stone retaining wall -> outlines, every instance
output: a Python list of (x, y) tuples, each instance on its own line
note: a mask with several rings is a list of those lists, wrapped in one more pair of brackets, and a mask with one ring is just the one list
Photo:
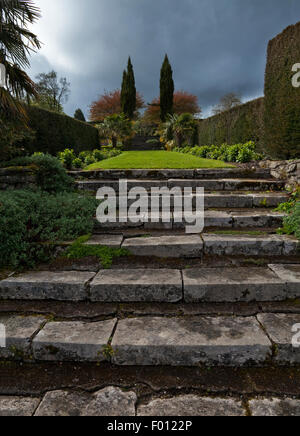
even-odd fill
[(25, 168), (16, 167), (12, 168), (8, 168), (0, 169), (0, 190), (5, 190), (22, 189), (31, 187), (35, 186), (36, 180), (34, 171), (30, 168)]
[(299, 160), (289, 161), (265, 161), (261, 162), (260, 167), (267, 168), (271, 170), (271, 176), (277, 179), (282, 180), (287, 180), (287, 187), (295, 187), (296, 185), (300, 185), (300, 158)]

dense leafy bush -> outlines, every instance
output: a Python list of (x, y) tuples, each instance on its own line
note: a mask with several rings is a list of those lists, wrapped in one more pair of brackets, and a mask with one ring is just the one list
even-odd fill
[(232, 145), (224, 144), (220, 146), (210, 145), (212, 146), (206, 146), (198, 147), (200, 146), (191, 147), (187, 146), (182, 148), (175, 148), (173, 151), (185, 153), (189, 153), (198, 157), (203, 158), (219, 160), (222, 160), (226, 162), (231, 162), (244, 163), (262, 159), (264, 157), (262, 155), (257, 153), (255, 143), (251, 141), (245, 144), (238, 144)]
[(37, 186), (42, 190), (51, 193), (70, 191), (73, 187), (73, 180), (67, 175), (66, 171), (59, 160), (51, 155), (40, 153), (36, 153), (32, 156), (16, 158), (8, 162), (2, 163), (0, 167), (12, 167), (31, 166), (35, 173)]
[(73, 193), (62, 193), (54, 195), (39, 191), (5, 191), (0, 193), (0, 267), (10, 266), (15, 267), (24, 266), (29, 267), (40, 261), (45, 261), (49, 259), (54, 249), (51, 245), (61, 241), (72, 240), (83, 234), (91, 233), (93, 226), (93, 220), (98, 202), (94, 198)]
[(300, 22), (295, 25), (290, 26), (274, 39), (270, 41), (268, 48), (268, 55), (265, 79), (265, 113), (264, 117), (266, 146), (271, 156), (277, 159), (292, 159), (300, 156), (300, 112), (299, 89), (292, 86), (292, 79), (295, 73), (292, 70), (293, 65), (299, 61), (300, 43)]
[(0, 117), (0, 161), (4, 161), (26, 154), (22, 146), (22, 142), (25, 140), (34, 140), (34, 132), (27, 126), (21, 121), (2, 119)]
[(65, 167), (65, 168), (70, 169), (74, 168), (77, 169), (84, 168), (90, 165), (103, 160), (119, 156), (123, 152), (119, 149), (113, 148), (104, 148), (100, 150), (96, 149), (92, 151), (84, 151), (80, 152), (77, 157), (73, 149), (68, 149), (58, 154), (58, 158)]
[(295, 204), (292, 208), (289, 214), (285, 219), (284, 217), (283, 228), (283, 232), (289, 235), (290, 235), (294, 234), (299, 240), (300, 238), (300, 201), (299, 201), (295, 203)]
[(247, 103), (209, 118), (199, 121), (198, 136), (198, 142), (200, 146), (215, 144), (219, 146), (224, 143), (232, 144), (245, 143), (249, 141), (254, 141), (257, 145), (259, 150), (264, 150), (264, 123), (263, 119), (264, 113), (264, 97)]
[(30, 154), (37, 150), (54, 155), (66, 149), (71, 144), (73, 149), (78, 153), (83, 150), (92, 150), (99, 147), (99, 134), (98, 129), (93, 126), (70, 117), (33, 106), (29, 106), (27, 109), (29, 120), (29, 126), (35, 133), (35, 137), (26, 139), (21, 144)]

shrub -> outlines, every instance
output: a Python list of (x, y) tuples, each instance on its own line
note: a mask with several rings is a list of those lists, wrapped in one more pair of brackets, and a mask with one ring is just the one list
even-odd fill
[(192, 154), (198, 157), (218, 160), (222, 160), (226, 162), (235, 162), (244, 163), (262, 159), (263, 155), (257, 153), (255, 143), (250, 141), (250, 142), (243, 144), (239, 144), (231, 145), (223, 144), (220, 146), (210, 145), (212, 146), (192, 147), (187, 146), (183, 148), (178, 147), (174, 149), (174, 151)]
[(83, 167), (83, 163), (81, 159), (77, 158), (75, 158), (72, 163), (72, 167), (76, 169), (82, 169)]
[(36, 150), (56, 156), (58, 152), (65, 150), (71, 144), (76, 153), (88, 149), (92, 150), (99, 147), (99, 133), (97, 128), (87, 123), (76, 120), (66, 115), (56, 113), (33, 106), (26, 107), (29, 119), (29, 126), (35, 133), (35, 137), (22, 140), (22, 145), (30, 154)]
[(60, 161), (56, 158), (48, 154), (37, 153), (29, 157), (25, 157), (17, 158), (5, 163), (1, 163), (1, 167), (32, 166), (35, 173), (37, 186), (43, 191), (54, 193), (73, 190), (73, 180), (67, 175), (66, 171)]
[(73, 149), (66, 149), (62, 152), (58, 153), (58, 158), (67, 169), (71, 169), (72, 167), (73, 161), (75, 160), (76, 156)]
[(283, 219), (283, 228), (281, 229), (283, 233), (290, 235), (294, 234), (299, 240), (300, 238), (300, 201), (297, 201), (291, 209), (289, 215)]
[(265, 125), (265, 134), (266, 146), (272, 157), (279, 159), (292, 159), (300, 156), (300, 116), (299, 89), (292, 86), (292, 79), (295, 73), (292, 70), (293, 65), (299, 62), (300, 42), (300, 22), (295, 25), (290, 26), (279, 35), (269, 42), (267, 63), (265, 79), (265, 113), (264, 117)]
[(5, 191), (0, 193), (0, 267), (32, 267), (37, 262), (49, 260), (52, 254), (56, 243), (77, 238), (92, 231), (97, 202), (94, 198), (73, 193), (62, 193), (54, 195), (39, 191)]
[(263, 119), (264, 115), (264, 97), (239, 106), (215, 116), (199, 121), (198, 126), (198, 141), (201, 146), (214, 144), (220, 146), (224, 143), (227, 143), (231, 145), (238, 143), (246, 143), (247, 141), (251, 141), (255, 142), (260, 150), (264, 150), (264, 123)]

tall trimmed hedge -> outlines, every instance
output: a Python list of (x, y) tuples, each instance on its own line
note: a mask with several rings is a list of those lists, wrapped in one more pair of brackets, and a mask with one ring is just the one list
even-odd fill
[(74, 149), (77, 153), (82, 151), (95, 149), (99, 148), (99, 136), (98, 129), (86, 123), (74, 119), (68, 116), (59, 114), (33, 106), (28, 106), (27, 111), (29, 119), (29, 126), (36, 132), (35, 139), (23, 142), (23, 146), (28, 152), (32, 153), (37, 151), (54, 155), (68, 148)]
[(246, 143), (250, 141), (254, 141), (258, 145), (261, 150), (264, 148), (264, 125), (263, 121), (264, 111), (264, 98), (259, 98), (220, 114), (200, 121), (199, 128), (199, 146), (210, 145), (220, 145), (224, 143), (233, 144), (242, 143)]
[(267, 64), (265, 78), (265, 112), (264, 116), (265, 126), (265, 140), (267, 148), (272, 157), (282, 159), (290, 159), (300, 156), (300, 88), (294, 88), (292, 85), (292, 78), (295, 73), (292, 70), (293, 65), (300, 62), (300, 23), (290, 26), (279, 35), (269, 42)]

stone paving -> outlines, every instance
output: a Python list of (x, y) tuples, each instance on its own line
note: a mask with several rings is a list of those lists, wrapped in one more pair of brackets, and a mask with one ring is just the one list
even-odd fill
[(216, 397), (202, 396), (198, 394), (188, 394), (168, 397), (154, 398), (140, 402), (137, 395), (133, 389), (126, 391), (114, 386), (109, 386), (94, 393), (62, 390), (48, 392), (41, 398), (23, 397), (10, 397), (0, 396), (0, 416), (27, 416), (49, 417), (64, 416), (131, 417), (171, 417), (240, 416), (300, 416), (300, 400), (291, 398), (263, 397), (248, 399), (229, 397)]

